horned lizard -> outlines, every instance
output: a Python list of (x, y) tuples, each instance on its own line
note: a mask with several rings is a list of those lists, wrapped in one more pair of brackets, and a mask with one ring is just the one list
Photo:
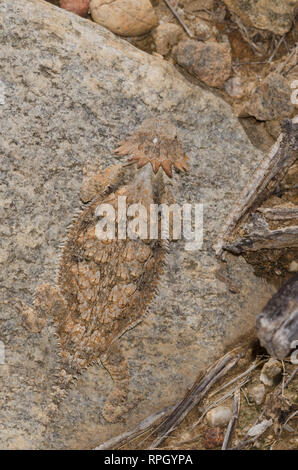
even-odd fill
[(56, 396), (57, 400), (70, 385), (73, 379), (85, 368), (99, 360), (109, 372), (114, 382), (114, 387), (104, 406), (103, 415), (108, 422), (115, 422), (127, 411), (125, 404), (129, 388), (129, 370), (125, 359), (117, 343), (117, 339), (129, 328), (142, 318), (156, 290), (164, 266), (167, 247), (167, 241), (159, 239), (118, 239), (117, 234), (115, 239), (99, 239), (96, 233), (97, 209), (100, 204), (110, 204), (114, 209), (117, 217), (117, 196), (126, 196), (127, 204), (140, 203), (148, 208), (151, 203), (159, 204), (169, 202), (172, 197), (167, 187), (171, 177), (173, 167), (181, 171), (187, 170), (187, 158), (177, 138), (176, 128), (169, 121), (159, 122), (154, 119), (148, 119), (129, 137), (120, 146), (116, 151), (117, 156), (130, 155), (128, 162), (113, 165), (102, 171), (85, 171), (80, 195), (85, 207), (71, 225), (61, 256), (57, 285), (42, 284), (36, 290), (32, 307), (22, 305), (21, 313), (24, 323), (37, 333), (44, 327), (46, 314), (52, 315), (61, 347), (61, 361)]

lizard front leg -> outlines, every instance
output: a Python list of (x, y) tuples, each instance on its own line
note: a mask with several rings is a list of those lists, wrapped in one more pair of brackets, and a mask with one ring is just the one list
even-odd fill
[(107, 168), (105, 170), (99, 169), (96, 163), (93, 164), (87, 163), (83, 170), (83, 180), (80, 192), (80, 197), (83, 202), (86, 203), (90, 201), (99, 194), (103, 193), (110, 187), (115, 185), (120, 179), (123, 173), (123, 168), (124, 168), (122, 164), (117, 164)]
[(107, 399), (103, 411), (103, 415), (106, 420), (111, 423), (115, 422), (124, 414), (128, 411), (127, 403), (127, 399), (129, 388), (129, 383), (130, 379), (128, 365), (118, 344), (114, 342), (106, 354), (101, 358), (101, 362), (112, 378), (114, 383), (114, 387)]
[(24, 326), (28, 329), (35, 333), (37, 333), (41, 331), (45, 325), (47, 316), (49, 315), (56, 319), (62, 320), (67, 314), (67, 305), (65, 300), (58, 289), (48, 284), (42, 284), (35, 290), (33, 307), (26, 306), (23, 302), (19, 302), (19, 309)]

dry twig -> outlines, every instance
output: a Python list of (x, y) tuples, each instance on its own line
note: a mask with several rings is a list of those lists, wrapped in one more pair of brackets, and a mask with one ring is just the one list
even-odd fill
[(173, 15), (174, 15), (190, 38), (193, 38), (193, 35), (178, 13), (175, 9), (170, 3), (168, 0), (164, 0), (166, 4), (171, 11)]
[(153, 414), (146, 418), (140, 423), (131, 430), (123, 433), (117, 436), (112, 438), (98, 446), (93, 450), (104, 450), (115, 449), (117, 445), (117, 447), (122, 446), (127, 443), (135, 439), (143, 434), (147, 431), (160, 419), (173, 409), (173, 407), (168, 407), (158, 412)]
[(234, 396), (233, 407), (232, 411), (232, 415), (229, 423), (227, 429), (222, 446), (222, 450), (226, 450), (229, 444), (234, 427), (239, 415), (240, 405), (240, 392), (239, 388), (235, 391)]
[(278, 42), (278, 43), (273, 52), (268, 60), (269, 63), (272, 62), (272, 61), (275, 56), (277, 52), (280, 47), (281, 43), (284, 41), (285, 35), (285, 33), (280, 39)]
[(208, 412), (208, 411), (212, 409), (229, 398), (234, 395), (237, 389), (240, 389), (250, 381), (250, 379), (248, 378), (244, 380), (233, 389), (228, 392), (220, 398), (207, 406), (202, 413), (198, 421), (197, 421), (192, 425), (191, 430), (192, 430), (197, 426), (199, 425), (202, 420)]
[(159, 427), (159, 432), (151, 446), (150, 449), (156, 448), (160, 443), (164, 441), (169, 434), (178, 426), (193, 408), (193, 407), (199, 403), (213, 385), (219, 380), (236, 365), (241, 356), (240, 354), (234, 355), (232, 353), (228, 353), (213, 366), (209, 369), (201, 380), (195, 382), (195, 383), (191, 389), (178, 405), (177, 404), (171, 413)]
[(258, 362), (256, 362), (245, 371), (221, 387), (210, 394), (210, 398), (211, 397), (220, 392), (223, 390), (236, 382), (246, 376), (264, 362), (266, 361), (262, 360)]
[[(293, 123), (289, 118), (282, 122), (283, 131), (267, 156), (260, 164), (253, 175), (252, 179), (243, 191), (227, 219), (225, 224), (214, 245), (215, 252), (219, 257), (226, 248), (225, 244), (226, 240), (230, 238), (232, 234), (240, 224), (252, 211), (256, 209), (268, 198), (273, 194), (279, 183), (283, 179), (289, 168), (297, 159), (298, 138), (297, 137), (297, 124)], [(233, 251), (234, 245), (237, 252), (241, 252), (240, 248), (241, 242), (236, 240), (233, 244), (228, 244), (229, 251)], [(289, 234), (285, 231), (285, 236), (289, 235), (296, 241), (296, 235), (292, 233), (297, 229), (290, 227)], [(276, 230), (268, 233), (274, 237)], [(244, 243), (248, 243), (247, 239), (243, 239)], [(282, 232), (281, 239), (284, 234)]]

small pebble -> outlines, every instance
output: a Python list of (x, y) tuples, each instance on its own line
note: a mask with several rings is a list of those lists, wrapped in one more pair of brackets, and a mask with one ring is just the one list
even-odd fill
[(280, 375), (282, 371), (282, 367), (279, 361), (275, 359), (271, 358), (268, 362), (265, 363), (263, 367), (260, 375), (260, 379), (262, 383), (268, 386), (272, 386)]
[(230, 420), (232, 415), (231, 409), (227, 407), (222, 406), (218, 406), (218, 407), (212, 409), (207, 413), (206, 418), (209, 425), (215, 427), (219, 426), (223, 426), (229, 423)]
[(273, 420), (272, 419), (266, 420), (266, 419), (252, 427), (248, 432), (248, 436), (253, 437), (258, 436), (262, 434), (273, 424)]
[(173, 46), (177, 44), (182, 34), (181, 28), (177, 25), (170, 23), (162, 23), (154, 30), (152, 34), (155, 44), (157, 53), (163, 56), (167, 55), (171, 50)]
[(203, 20), (199, 20), (196, 24), (195, 22), (193, 27), (195, 36), (201, 40), (208, 40), (214, 33), (213, 29), (204, 21)]
[(264, 384), (260, 384), (253, 386), (249, 391), (249, 398), (258, 405), (262, 404), (264, 400), (265, 396), (265, 388)]
[(298, 271), (298, 262), (294, 260), (290, 263), (290, 264), (288, 268), (289, 273), (290, 272), (294, 272), (293, 273)]
[(66, 10), (76, 14), (83, 17), (86, 17), (88, 13), (89, 8), (90, 0), (60, 0), (60, 7)]
[(239, 98), (243, 95), (244, 91), (240, 77), (235, 76), (226, 81), (224, 87), (227, 94), (232, 97)]
[(158, 23), (156, 15), (151, 3), (150, 0), (91, 0), (90, 5), (91, 14), (93, 21), (105, 27), (116, 34), (124, 36), (139, 36), (150, 32)]

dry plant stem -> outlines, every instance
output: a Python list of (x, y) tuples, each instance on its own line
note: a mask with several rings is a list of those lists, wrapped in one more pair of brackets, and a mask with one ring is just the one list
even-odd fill
[(262, 213), (268, 221), (269, 220), (288, 220), (297, 219), (298, 217), (298, 208), (280, 207), (275, 207), (273, 208), (258, 208), (257, 211)]
[(277, 395), (281, 394), (284, 389), (288, 387), (288, 386), (295, 377), (298, 371), (298, 366), (292, 373), (289, 377), (285, 383), (284, 382), (282, 389), (281, 387), (276, 390), (275, 395)]
[(298, 157), (298, 124), (294, 124), (291, 120), (287, 119), (282, 122), (283, 131), (269, 153), (260, 164), (253, 176), (252, 180), (244, 190), (238, 199), (227, 220), (213, 247), (218, 257), (222, 254), (226, 240), (230, 237), (232, 233), (248, 214), (263, 203), (263, 201), (272, 195), (280, 182), (284, 177), (289, 167), (295, 162)]
[(125, 444), (138, 437), (142, 434), (150, 429), (160, 418), (164, 417), (167, 413), (173, 409), (173, 407), (168, 407), (164, 409), (147, 417), (131, 430), (123, 433), (117, 436), (112, 438), (98, 446), (93, 450), (106, 450), (115, 449), (115, 447), (123, 446)]
[(288, 44), (284, 36), (283, 41), (283, 42), (287, 50), (287, 53), (291, 52), (290, 51)]
[[(245, 447), (250, 444), (254, 443), (261, 435), (261, 434), (258, 435), (251, 438), (247, 435), (235, 446), (230, 449), (232, 450), (239, 450)], [(298, 371), (298, 366), (292, 373), (289, 377), (286, 382), (281, 384), (274, 393), (275, 396), (277, 396), (283, 393), (283, 392), (294, 378)], [(259, 423), (264, 415), (266, 414), (267, 407), (265, 407), (262, 411), (254, 425), (252, 427)], [(267, 428), (261, 433), (263, 434), (268, 428)], [(292, 415), (290, 418), (293, 417)]]
[(285, 36), (285, 33), (280, 39), (272, 54), (268, 60), (268, 62), (272, 62), (272, 61), (276, 54), (281, 44), (284, 40)]
[(293, 248), (298, 247), (298, 226), (292, 226), (273, 230), (264, 230), (263, 232), (259, 231), (237, 239), (231, 244), (226, 244), (225, 249), (236, 255), (240, 254), (244, 252), (252, 252), (264, 249), (274, 249)]
[(203, 412), (198, 421), (197, 421), (192, 425), (191, 430), (192, 430), (198, 425), (199, 425), (202, 420), (205, 416), (209, 410), (215, 407), (226, 400), (232, 396), (233, 396), (237, 389), (240, 389), (250, 381), (250, 378), (247, 378), (247, 379), (238, 384), (235, 388), (228, 392), (223, 396), (219, 399), (213, 402), (205, 408)]
[(249, 445), (250, 444), (252, 444), (257, 441), (260, 436), (272, 425), (270, 424), (264, 431), (256, 436), (255, 436), (251, 438), (245, 438), (236, 446), (232, 448), (228, 449), (229, 450), (240, 450)]
[(170, 3), (168, 0), (164, 0), (166, 4), (176, 18), (179, 22), (185, 31), (189, 36), (191, 38), (193, 38), (193, 35), (178, 13)]
[(293, 69), (297, 66), (297, 61), (296, 59), (294, 63), (284, 74), (285, 76)]
[(263, 50), (254, 43), (250, 37), (248, 32), (246, 28), (241, 21), (236, 15), (233, 15), (233, 19), (237, 25), (243, 38), (250, 46), (254, 51), (257, 54), (261, 56), (262, 56), (265, 54)]
[[(278, 73), (282, 73), (286, 65), (290, 62), (292, 58), (295, 58), (294, 61), (295, 66), (297, 62), (297, 56), (298, 46), (296, 46), (290, 53), (284, 62), (280, 63), (276, 68), (276, 72)], [(288, 70), (286, 73), (287, 73), (290, 71)], [(292, 69), (292, 66), (291, 67)]]
[(286, 373), (284, 361), (281, 361), (283, 370), (282, 379), (282, 386), (281, 384), (282, 388), (282, 396), (284, 396), (285, 382), (285, 377)]
[(209, 397), (211, 397), (215, 395), (231, 385), (247, 375), (255, 369), (261, 364), (266, 361), (263, 360), (256, 363), (251, 366), (245, 371), (241, 374), (227, 383), (225, 384), (221, 387), (210, 394)]
[(298, 415), (298, 411), (296, 411), (292, 413), (287, 419), (283, 426), (284, 428), (288, 423), (288, 422), (294, 418), (294, 417)]
[[(243, 448), (249, 444), (253, 443), (259, 438), (261, 434), (258, 434), (258, 435), (251, 438), (252, 437), (248, 437), (248, 433), (237, 445), (228, 449), (229, 450), (239, 450)], [(250, 429), (260, 422), (265, 413), (266, 409), (263, 409), (254, 424)]]
[(234, 395), (233, 408), (232, 412), (232, 416), (229, 422), (222, 446), (222, 450), (226, 450), (229, 444), (234, 427), (239, 415), (240, 405), (240, 392), (239, 388), (235, 391)]
[(268, 62), (264, 61), (249, 61), (247, 62), (235, 62), (234, 61), (233, 66), (237, 67), (238, 66), (246, 65), (257, 64), (265, 64)]
[(164, 441), (169, 434), (178, 426), (193, 408), (193, 407), (199, 403), (213, 385), (220, 379), (230, 370), (236, 365), (241, 355), (239, 354), (235, 356), (231, 353), (227, 353), (222, 359), (218, 361), (214, 367), (209, 368), (204, 377), (195, 383), (191, 389), (177, 406), (176, 406), (172, 412), (159, 427), (157, 436), (149, 449), (155, 449), (160, 443)]

